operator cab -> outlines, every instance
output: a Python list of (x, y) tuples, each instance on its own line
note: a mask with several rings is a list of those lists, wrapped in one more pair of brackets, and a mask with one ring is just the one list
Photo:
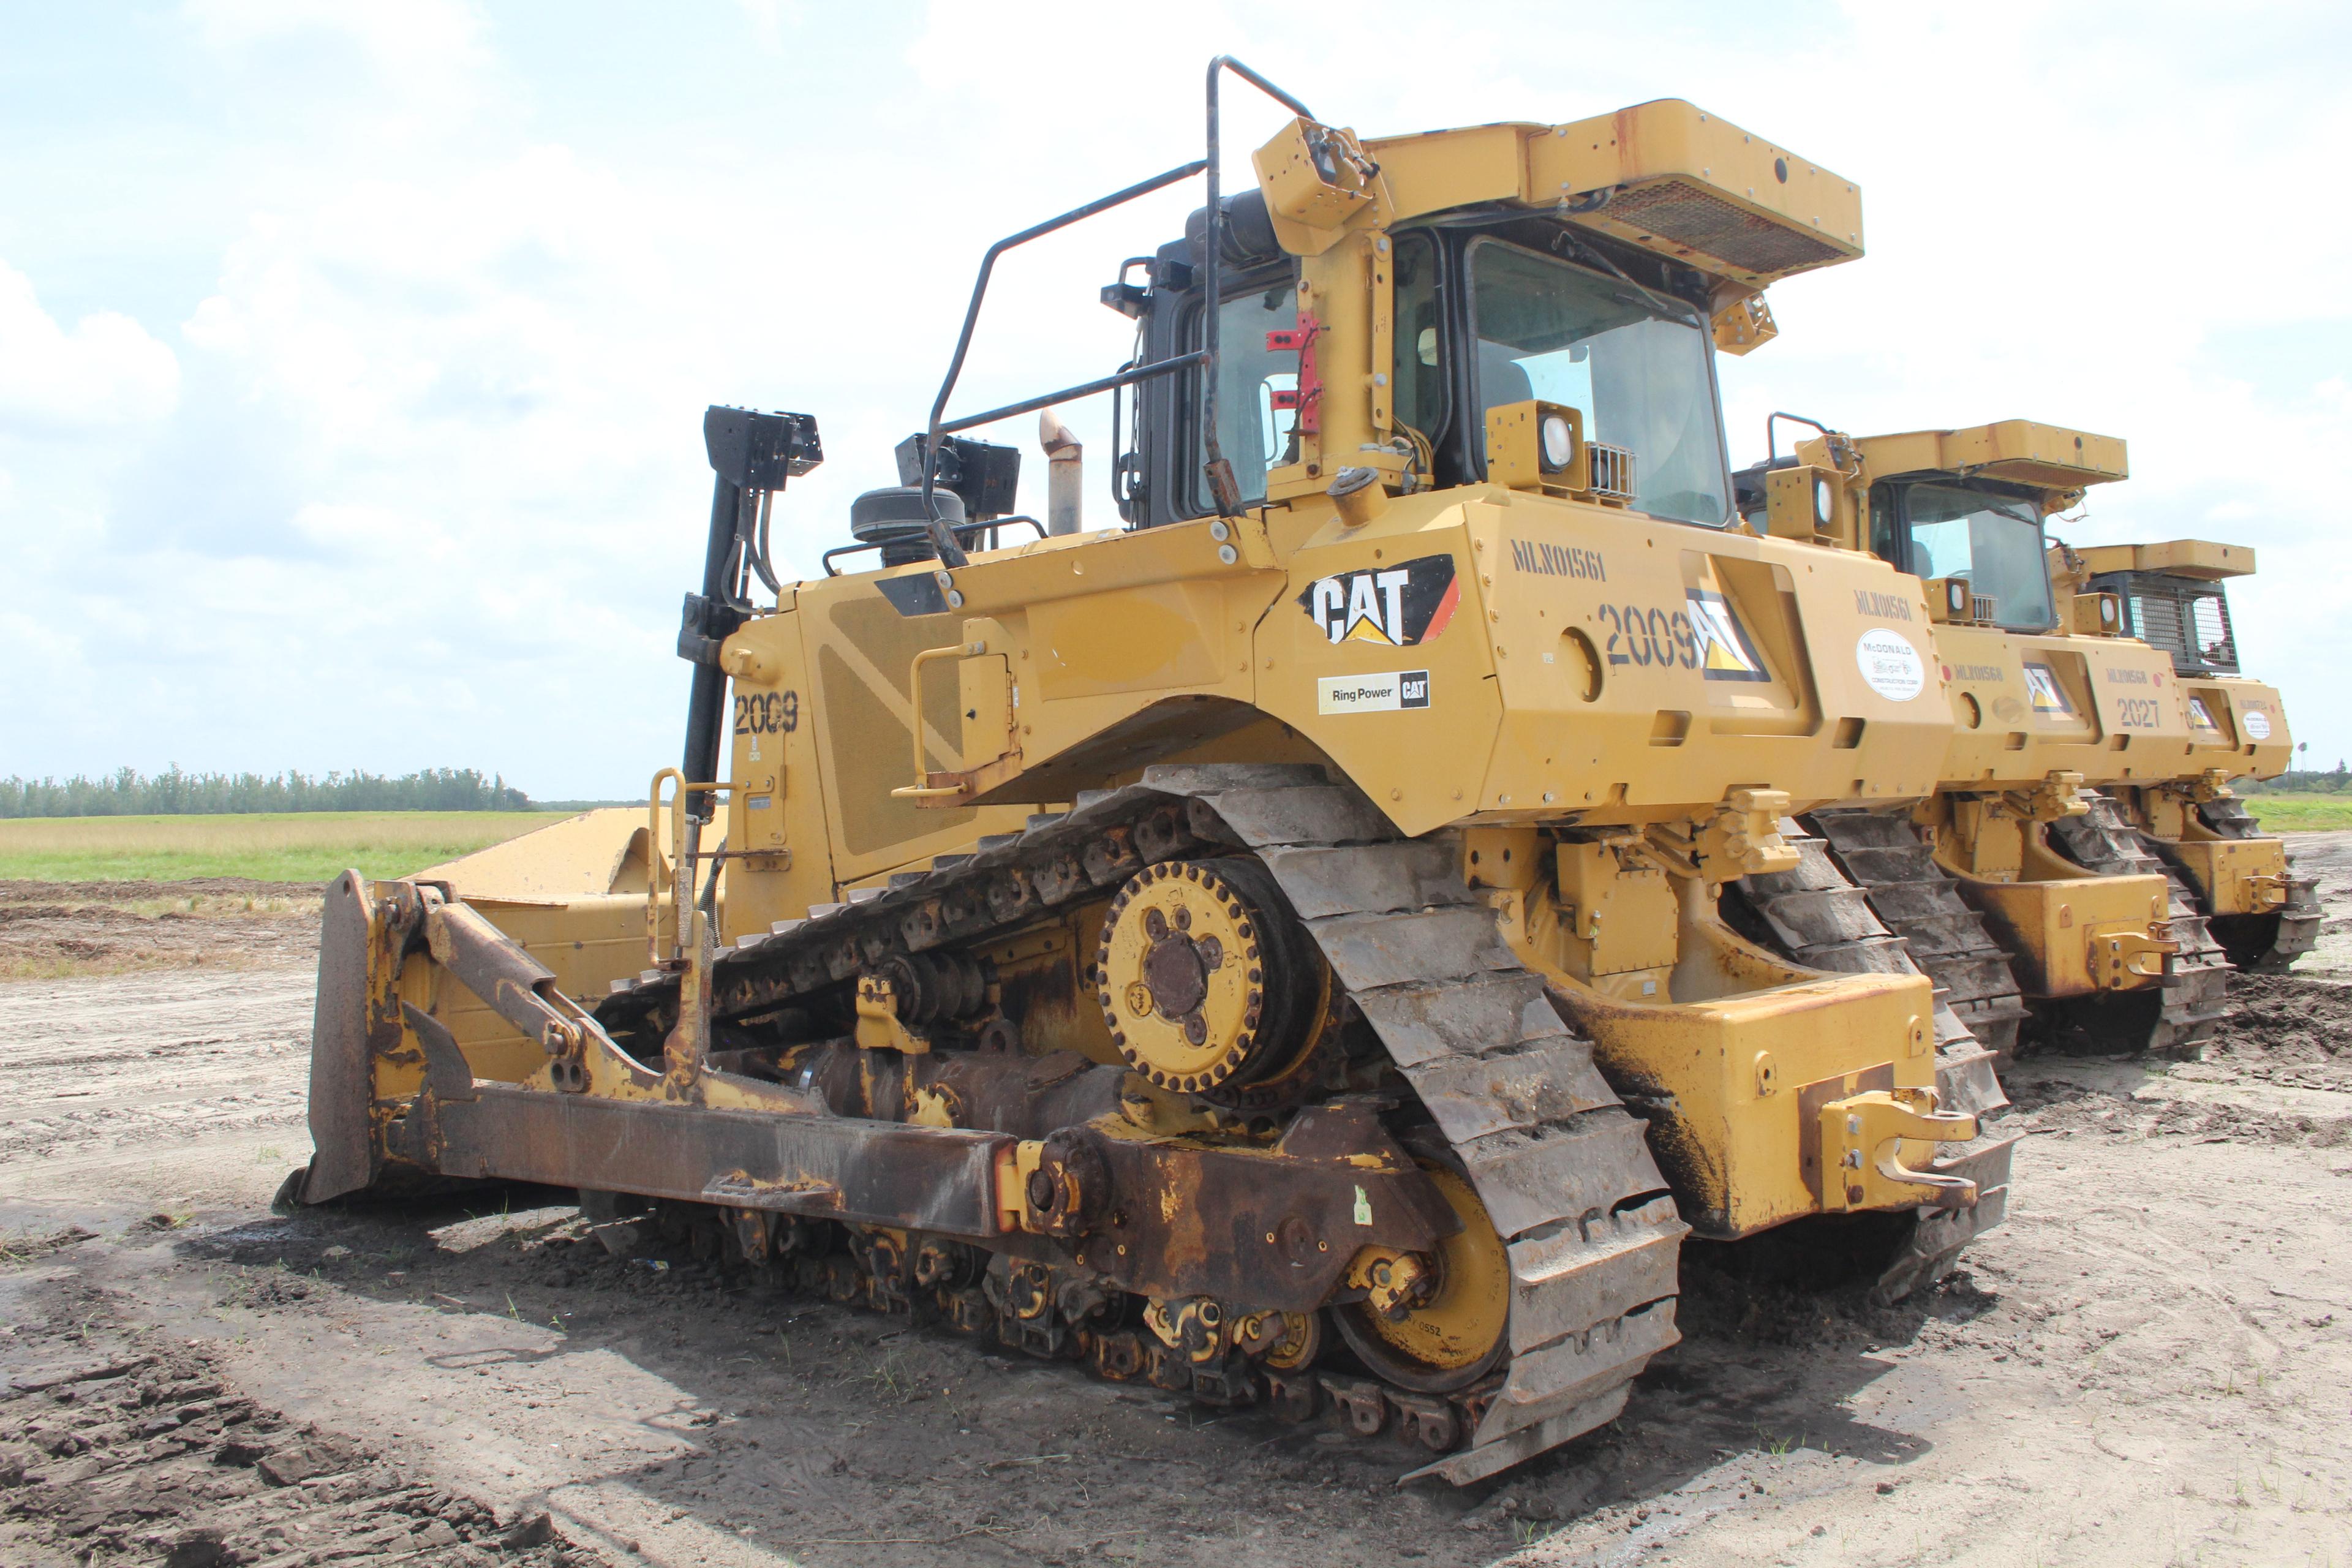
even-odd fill
[[(1731, 521), (1730, 483), (1707, 310), (1708, 280), (1697, 270), (1552, 217), (1497, 205), (1450, 210), (1394, 231), (1394, 450), (1405, 458), (1415, 489), (1443, 489), (1486, 480), (1487, 411), (1533, 400), (1577, 412), (1582, 440), (1616, 459), (1599, 498), (1656, 517), (1718, 528)], [(1251, 190), (1226, 200), (1219, 333), (1223, 369), (1217, 432), (1246, 506), (1265, 500), (1269, 472), (1298, 459), (1301, 429), (1312, 429), (1319, 387), (1299, 385), (1316, 323), (1299, 321), (1297, 261), (1276, 245), (1262, 192)], [(1117, 489), (1122, 516), (1136, 528), (1211, 516), (1217, 510), (1203, 474), (1200, 377), (1183, 374), (1144, 384), (1122, 431)], [(1138, 319), (1137, 363), (1167, 360), (1202, 347), (1203, 208), (1187, 224), (1189, 237), (1129, 263), (1103, 300)], [(1139, 268), (1146, 284), (1126, 281)]]
[[(2020, 632), (2039, 633), (2057, 629), (2058, 619), (2046, 551), (2040, 489), (1937, 469), (1878, 479), (1869, 489), (1869, 551), (1898, 570), (1928, 582), (1948, 578), (1967, 584), (1974, 621)], [(1780, 457), (1736, 475), (1736, 494), (1742, 516), (1761, 531), (1765, 526), (1765, 472), (1798, 464), (1795, 457)]]
[[(1226, 57), (1208, 77), (1206, 155), (1007, 237), (988, 248), (928, 426), (901, 451), (902, 496), (873, 498), (859, 542), (830, 555), (881, 547), (904, 568), (928, 557), (946, 607), (959, 607), (967, 546), (1022, 520), (976, 500), (966, 486), (992, 457), (962, 433), (1107, 392), (1114, 397), (1113, 496), (1128, 529), (1238, 516), (1248, 507), (1298, 502), (1373, 509), (1376, 498), (1488, 483), (1717, 529), (1735, 521), (1713, 352), (1747, 353), (1777, 333), (1762, 294), (1776, 280), (1862, 254), (1856, 187), (1680, 100), (1659, 100), (1566, 125), (1504, 123), (1369, 141), (1316, 120), (1302, 103)], [(1133, 355), (1111, 374), (977, 413), (949, 416), (993, 268), (1010, 249), (1197, 175), (1209, 188), (1183, 238), (1125, 262), (1100, 299), (1137, 323)], [(1221, 195), (1219, 81), (1229, 72), (1267, 93), (1295, 117), (1252, 154), (1255, 187)], [(1058, 492), (1039, 531), (1082, 531), (1075, 492)], [(965, 503), (961, 526), (943, 515), (936, 498), (952, 488)], [(1075, 486), (1076, 443), (1062, 439), (1055, 470)]]

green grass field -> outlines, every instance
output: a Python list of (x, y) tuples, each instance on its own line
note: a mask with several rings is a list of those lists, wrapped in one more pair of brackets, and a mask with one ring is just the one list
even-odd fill
[(321, 885), (347, 868), (375, 878), (397, 878), (543, 826), (565, 815), (528, 812), (378, 812), (0, 819), (0, 878), (56, 881), (178, 880), (222, 877)]
[[(321, 884), (349, 867), (373, 877), (399, 877), (531, 831), (568, 814), (505, 812), (457, 813), (387, 812), (0, 819), (0, 879), (52, 881), (181, 880), (225, 876), (278, 882)], [(2273, 832), (2352, 829), (2352, 794), (2281, 794), (2249, 795), (2247, 807)]]
[(2284, 832), (2352, 829), (2352, 794), (2287, 793), (2242, 795), (2246, 807), (2269, 831)]

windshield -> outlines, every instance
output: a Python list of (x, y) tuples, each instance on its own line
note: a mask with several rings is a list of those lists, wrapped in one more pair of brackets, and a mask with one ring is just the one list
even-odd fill
[(1497, 240), (1480, 238), (1469, 249), (1481, 417), (1473, 431), (1483, 431), (1485, 411), (1533, 398), (1580, 409), (1588, 437), (1633, 452), (1633, 507), (1653, 515), (1718, 526), (1728, 519), (1729, 484), (1710, 358), (1711, 344), (1694, 313), (1626, 282)]
[(1995, 602), (1985, 618), (2012, 629), (2042, 631), (2057, 624), (2038, 512), (2030, 503), (1951, 485), (1921, 483), (1909, 486), (1905, 507), (1912, 574), (1922, 578), (1958, 577), (1969, 583), (1972, 595)]

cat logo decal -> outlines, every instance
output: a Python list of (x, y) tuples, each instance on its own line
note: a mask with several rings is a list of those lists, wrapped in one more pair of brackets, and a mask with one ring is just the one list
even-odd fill
[(1453, 556), (1441, 554), (1418, 558), (1391, 567), (1375, 567), (1327, 575), (1309, 584), (1296, 601), (1333, 644), (1359, 640), (1382, 647), (1408, 647), (1433, 641), (1444, 632), (1457, 608), (1460, 589)]

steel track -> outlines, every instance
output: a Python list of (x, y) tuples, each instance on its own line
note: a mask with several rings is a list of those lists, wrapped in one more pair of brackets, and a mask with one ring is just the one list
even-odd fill
[[(1482, 1382), (1433, 1406), (1431, 1395), (1338, 1373), (1306, 1373), (1361, 1429), (1378, 1426), (1381, 1404), (1434, 1448), (1440, 1434), (1464, 1445), (1419, 1470), (1462, 1484), (1489, 1475), (1613, 1419), (1648, 1359), (1678, 1341), (1674, 1314), (1682, 1222), (1643, 1138), (1646, 1123), (1630, 1115), (1594, 1068), (1590, 1042), (1570, 1031), (1547, 999), (1542, 981), (1511, 956), (1463, 879), (1458, 849), (1444, 840), (1402, 838), (1367, 798), (1313, 766), (1244, 765), (1151, 767), (1136, 786), (1081, 795), (1069, 813), (1034, 816), (1022, 833), (982, 837), (971, 854), (945, 857), (721, 952), (713, 972), (714, 1018), (743, 1021), (814, 997), (892, 955), (984, 942), (1112, 890), (1150, 862), (1215, 852), (1254, 854), (1267, 868), (1475, 1191), (1507, 1246), (1511, 1275), (1507, 1363)], [(652, 971), (604, 1000), (598, 1016), (615, 1034), (664, 1031), (676, 1017), (677, 976)]]
[[(2295, 874), (2294, 855), (2286, 856), (2287, 899), (2281, 910), (2267, 915), (2216, 917), (2205, 910), (2209, 925), (2234, 966), (2252, 973), (2286, 973), (2297, 957), (2313, 950), (2319, 936), (2323, 914), (2315, 879)], [(2204, 825), (2222, 837), (2243, 840), (2265, 837), (2242, 799), (2231, 796), (2203, 803), (2197, 809)]]
[[(1916, 963), (1948, 997), (1958, 1023), (1997, 1057), (2013, 1056), (2019, 1026), (2028, 1013), (2008, 958), (1976, 911), (1961, 899), (1955, 879), (1939, 866), (1907, 816), (1847, 808), (1815, 811), (1804, 819), (1809, 829), (1819, 834), (1838, 869), (1866, 891), (1873, 910), (1904, 943)], [(1939, 1024), (1939, 1041), (1950, 1027)]]
[[(1979, 1203), (1966, 1211), (1922, 1207), (1874, 1284), (1881, 1300), (1895, 1300), (1949, 1272), (1967, 1244), (2004, 1219), (2012, 1146), (2020, 1137), (1989, 1120), (2010, 1104), (1998, 1081), (1996, 1055), (1969, 1027), (1949, 996), (1951, 980), (1969, 986), (1967, 1017), (1990, 1020), (2012, 1035), (2023, 1009), (2005, 959), (1918, 841), (1907, 820), (1859, 810), (1819, 812), (1782, 822), (1782, 836), (1801, 855), (1795, 870), (1742, 879), (1737, 889), (1785, 957), (1806, 967), (1853, 973), (1926, 973), (1934, 984), (1938, 1108), (1979, 1117), (1979, 1137), (1963, 1144), (1940, 1147), (1929, 1168), (1977, 1182)], [(1836, 845), (1880, 879), (1869, 883), (1853, 876)], [(1908, 917), (1902, 925), (1884, 918), (1881, 898)]]
[[(2155, 1018), (2124, 1043), (2161, 1055), (2193, 1056), (2234, 1012), (2227, 994), (2231, 967), (2224, 951), (2213, 937), (2185, 879), (2158, 858), (2144, 837), (2125, 818), (2116, 800), (2102, 792), (2082, 790), (2090, 808), (2087, 815), (2050, 824), (2049, 837), (2053, 847), (2094, 875), (2158, 875), (2167, 879), (2168, 896), (2167, 934), (2180, 949), (2167, 963)], [(2077, 1007), (2077, 1018), (2096, 1026), (2103, 1016)]]

